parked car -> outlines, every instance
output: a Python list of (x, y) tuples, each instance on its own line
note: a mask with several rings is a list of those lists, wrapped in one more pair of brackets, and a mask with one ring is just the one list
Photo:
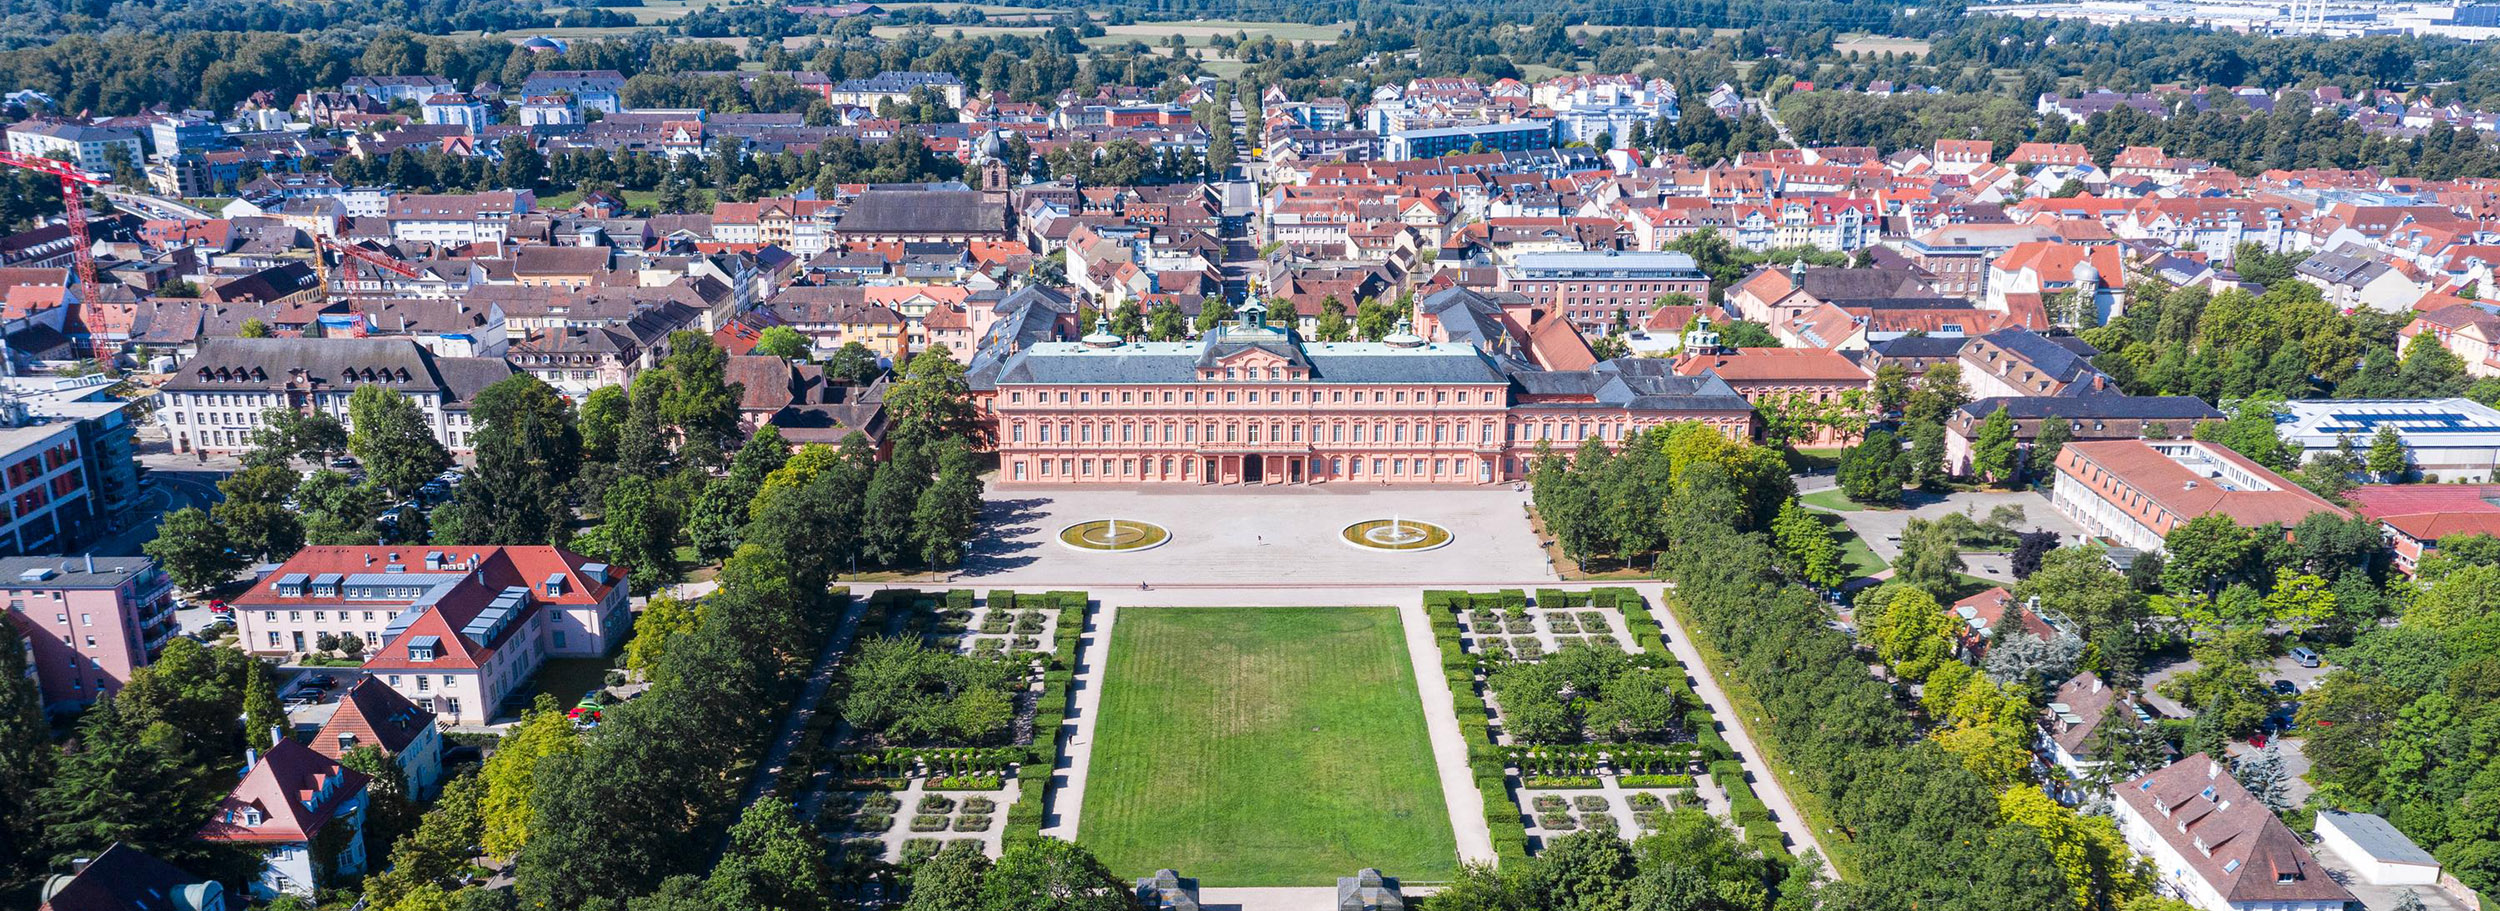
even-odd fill
[(2302, 646), (2291, 649), (2289, 655), (2301, 666), (2307, 668), (2316, 668), (2321, 666), (2322, 660), (2318, 653), (2306, 647)]
[(2272, 682), (2271, 689), (2275, 694), (2283, 696), (2296, 696), (2300, 693), (2300, 689), (2293, 681), (2286, 679), (2277, 679)]
[(207, 607), (213, 616), (220, 618), (230, 618), (234, 612), (233, 607), (226, 601), (220, 599), (211, 601)]

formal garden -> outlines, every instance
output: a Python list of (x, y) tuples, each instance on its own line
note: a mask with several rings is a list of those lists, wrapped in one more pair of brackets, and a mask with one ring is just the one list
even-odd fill
[[(829, 703), (837, 710), (818, 713), (786, 767), (813, 770), (813, 775), (784, 776), (784, 788), (813, 813), (818, 830), (837, 843), (849, 869), (905, 873), (953, 842), (972, 842), (992, 857), (1017, 840), (1039, 838), (1048, 776), (1059, 760), (1072, 672), (1062, 657), (1074, 654), (1087, 609), (1083, 593), (1020, 594), (996, 590), (979, 600), (967, 589), (938, 592), (890, 589), (870, 594)], [(872, 899), (882, 876), (850, 884)]]
[(1505, 590), (1486, 593), (1427, 591), (1425, 600), (1497, 855), (1520, 859), (1563, 835), (1592, 829), (1637, 838), (1680, 809), (1721, 804), (1749, 841), (1770, 857), (1786, 857), (1784, 842), (1766, 807), (1753, 793), (1712, 712), (1693, 690), (1689, 672), (1667, 651), (1662, 630), (1641, 595), (1629, 588), (1601, 588), (1583, 592)]
[(1113, 623), (1077, 839), (1120, 875), (1134, 877), (1170, 866), (1215, 886), (1323, 886), (1360, 867), (1378, 867), (1418, 881), (1446, 880), (1458, 874), (1457, 853), (1400, 619), (1393, 608), (1125, 608)]

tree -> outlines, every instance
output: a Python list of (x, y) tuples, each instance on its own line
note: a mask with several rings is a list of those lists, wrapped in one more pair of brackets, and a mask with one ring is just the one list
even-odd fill
[(684, 463), (710, 468), (722, 464), (729, 449), (739, 437), (738, 405), (743, 393), (743, 384), (726, 381), (727, 354), (705, 334), (695, 330), (680, 330), (669, 335), (670, 354), (662, 362), (668, 381), (660, 403), (660, 418), (678, 434), (677, 456)]
[(238, 327), (237, 336), (241, 338), (252, 339), (264, 339), (273, 337), (274, 333), (269, 323), (259, 317), (248, 318)]
[(618, 459), (619, 445), (630, 411), (630, 396), (625, 388), (614, 386), (606, 386), (592, 391), (582, 402), (578, 421), (582, 442), (582, 456), (588, 462), (613, 463)]
[(2293, 806), (2289, 795), (2290, 777), (2278, 747), (2271, 743), (2253, 756), (2233, 761), (2233, 777), (2270, 810), (2279, 813), (2287, 811)]
[(1071, 842), (1045, 838), (1022, 841), (1006, 849), (983, 879), (976, 911), (1133, 911), (1129, 888), (1087, 850)]
[(729, 848), (715, 866), (705, 884), (706, 893), (718, 907), (764, 911), (819, 911), (827, 906), (831, 886), (821, 838), (802, 826), (789, 802), (769, 795), (748, 806), (729, 832)]
[(2203, 423), (2196, 426), (2194, 435), (2197, 440), (2220, 444), (2272, 470), (2285, 473), (2297, 467), (2299, 448), (2282, 440), (2279, 435), (2278, 419), (2284, 412), (2283, 399), (2271, 392), (2259, 392), (2224, 408), (2228, 416), (2225, 421)]
[(2043, 420), (2034, 440), (2026, 462), (2030, 476), (2042, 479), (2053, 479), (2056, 473), (2056, 464), (2064, 445), (2071, 440), (2071, 423), (2064, 419), (2053, 419)]
[(1188, 322), (1186, 316), (1176, 304), (1167, 300), (1156, 303), (1147, 317), (1146, 334), (1150, 340), (1162, 342), (1179, 341), (1188, 335)]
[(2107, 816), (2085, 816), (2056, 802), (2036, 787), (2014, 787), (1999, 795), (1998, 809), (2006, 824), (2032, 828), (2046, 845), (2072, 892), (2074, 907), (2081, 909), (2108, 908), (2150, 893), (2154, 880), (2152, 868), (2127, 845), (2114, 820)]
[(1898, 439), (1891, 431), (1878, 430), (1869, 433), (1864, 440), (1844, 453), (1837, 471), (1837, 480), (1845, 495), (1853, 502), (1884, 507), (1897, 505), (1902, 499), (1902, 474), (1903, 456)]
[(2109, 567), (2105, 550), (2095, 544), (2051, 551), (2042, 558), (2040, 568), (2014, 588), (2018, 599), (2037, 599), (2043, 612), (2071, 623), (2093, 650), (2087, 661), (2095, 664), (2103, 677), (2121, 685), (2134, 680), (2145, 649), (2138, 626), (2148, 617), (2146, 599), (2125, 577)]
[(628, 671), (648, 679), (664, 665), (663, 659), (670, 645), (683, 635), (694, 632), (701, 622), (700, 602), (691, 603), (663, 595), (655, 595), (649, 599), (644, 610), (635, 620), (632, 637), (623, 648), (624, 665)]
[(247, 668), (244, 686), (244, 731), (246, 742), (263, 751), (273, 748), (277, 740), (286, 736), (293, 727), (278, 696), (274, 682), (268, 678), (264, 662), (252, 659)]
[(603, 499), (602, 524), (576, 542), (580, 547), (632, 568), (631, 585), (640, 592), (649, 592), (677, 578), (675, 547), (680, 518), (674, 505), (663, 498), (656, 482), (631, 474), (612, 483)]
[(368, 545), (378, 543), (379, 537), (375, 522), (385, 506), (380, 493), (368, 484), (358, 482), (341, 472), (325, 469), (305, 475), (293, 494), (300, 512), (305, 542), (314, 545)]
[(1912, 518), (1905, 526), (1900, 536), (1900, 553), (1893, 562), (1894, 580), (1915, 586), (1941, 599), (1948, 597), (1959, 585), (1959, 573), (1964, 569), (1958, 537), (1946, 522)]
[(37, 792), (51, 778), (61, 753), (50, 741), (41, 692), (29, 671), (25, 634), (15, 623), (0, 623), (0, 875), (19, 882), (39, 872), (45, 859), (40, 852), (43, 836)]
[(530, 374), (517, 374), (488, 386), (477, 395), (471, 413), (478, 428), (471, 438), (477, 465), (459, 488), (453, 511), (457, 516), (458, 544), (548, 545), (565, 543), (573, 513), (566, 497), (571, 483), (580, 471), (584, 445), (573, 411), (555, 389)]
[(2368, 449), (2367, 468), (2380, 482), (2399, 483), (2405, 479), (2410, 462), (2409, 453), (2401, 437), (2392, 425), (2381, 425)]
[(1234, 317), (1234, 310), (1229, 301), (1221, 298), (1209, 298), (1201, 302), (1201, 309), (1195, 323), (1196, 330), (1201, 333), (1211, 331)]
[(980, 441), (980, 422), (971, 401), (971, 392), (964, 369), (942, 345), (935, 345), (916, 354), (904, 365), (902, 378), (891, 385), (886, 396), (886, 406), (895, 437), (914, 444), (946, 437), (959, 437), (976, 443)]
[(2259, 549), (2253, 533), (2239, 526), (2228, 514), (2212, 513), (2197, 517), (2172, 529), (2164, 540), (2165, 562), (2161, 577), (2164, 589), (2177, 594), (2196, 592), (2212, 594), (2224, 583), (2242, 574)]
[(349, 399), (349, 451), (362, 461), (372, 482), (396, 498), (405, 498), (453, 463), (450, 454), (436, 438), (423, 412), (411, 398), (387, 386), (369, 384), (356, 387)]
[(2029, 686), (2054, 684), (2073, 676), (2085, 647), (2081, 639), (2070, 634), (2061, 633), (2046, 639), (2020, 630), (2002, 633), (1988, 649), (1984, 663), (1988, 678), (1997, 682), (2014, 682)]
[(1314, 330), (1319, 342), (1340, 342), (1349, 340), (1353, 328), (1343, 303), (1331, 294), (1321, 302), (1320, 312), (1316, 319)]
[(541, 693), (532, 709), (497, 742), (495, 753), (487, 758), (479, 774), (485, 789), (479, 800), (481, 823), (478, 843), (490, 857), (511, 858), (523, 851), (532, 833), (533, 801), (540, 766), (554, 756), (568, 754), (580, 748), (577, 730), (552, 696)]
[(825, 373), (844, 385), (858, 385), (867, 383), (881, 371), (876, 354), (858, 341), (847, 342), (825, 361)]
[(2005, 405), (2000, 405), (1983, 420), (1979, 427), (1973, 445), (1973, 471), (1990, 483), (2000, 486), (2012, 486), (2017, 478), (2017, 446), (2014, 423)]
[(245, 555), (235, 552), (223, 526), (213, 521), (208, 513), (195, 507), (186, 507), (164, 515), (157, 536), (141, 545), (143, 553), (156, 560), (177, 584), (190, 591), (204, 591), (224, 583), (250, 562)]
[(812, 345), (804, 335), (786, 326), (770, 326), (760, 333), (751, 353), (758, 355), (779, 357), (796, 361), (804, 361), (813, 357)]
[(1837, 588), (1845, 579), (1841, 561), (1841, 549), (1834, 541), (1830, 530), (1823, 522), (1792, 499), (1783, 504), (1772, 525), (1772, 535), (1792, 574), (1805, 581), (1826, 588)]
[(89, 856), (118, 841), (154, 854), (185, 846), (211, 804), (186, 781), (177, 731), (164, 722), (142, 725), (124, 717), (119, 697), (100, 697), (80, 720), (74, 744), (60, 755), (57, 774), (38, 794), (45, 842), (57, 864), (76, 856)]
[(1955, 628), (1959, 620), (1944, 610), (1939, 600), (1927, 592), (1908, 585), (1885, 584), (1858, 599), (1862, 640), (1872, 645), (1878, 657), (1897, 674), (1910, 681), (1923, 681), (1939, 666), (1950, 661), (1955, 647)]
[[(437, 899), (444, 890), (459, 888), (464, 882), (485, 829), (482, 801), (487, 788), (482, 775), (471, 772), (446, 781), (438, 800), (423, 813), (413, 831), (390, 848), (388, 868), (367, 876), (364, 896), (375, 911), (409, 911), (429, 907), (448, 907), (423, 904), (430, 899), (419, 894), (430, 890)], [(401, 903), (413, 897), (414, 903)]]
[(990, 862), (976, 841), (964, 840), (949, 843), (934, 856), (913, 870), (910, 881), (910, 896), (903, 906), (903, 911), (952, 911), (975, 907), (979, 901), (982, 880), (989, 871)]
[(1551, 841), (1525, 878), (1525, 887), (1542, 897), (1540, 907), (1563, 911), (1599, 911), (1619, 907), (1626, 885), (1635, 875), (1635, 860), (1630, 848), (1621, 837), (1611, 832), (1579, 831)]
[(225, 499), (211, 508), (210, 517), (225, 529), (229, 546), (243, 556), (276, 561), (292, 555), (303, 546), (305, 533), (299, 516), (284, 504), (298, 487), (299, 479), (294, 470), (278, 464), (246, 468), (217, 483)]
[(289, 408), (272, 408), (264, 411), (262, 426), (253, 433), (252, 445), (257, 449), (317, 462), (322, 461), (347, 448), (348, 436), (345, 426), (327, 412), (298, 410)]
[(2039, 570), (2047, 554), (2057, 549), (2060, 541), (2060, 533), (2042, 530), (2036, 530), (2019, 534), (2016, 547), (2009, 557), (2010, 571), (2018, 581), (2026, 579)]
[(949, 439), (936, 444), (937, 479), (921, 492), (910, 517), (919, 543), (919, 559), (929, 567), (953, 567), (961, 562), (965, 546), (977, 531), (983, 501), (978, 458), (961, 439)]

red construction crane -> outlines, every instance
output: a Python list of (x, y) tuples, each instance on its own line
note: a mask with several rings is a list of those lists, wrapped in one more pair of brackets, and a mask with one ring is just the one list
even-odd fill
[[(352, 277), (354, 263), (362, 263), (377, 270), (390, 272), (406, 279), (418, 279), (422, 274), (419, 270), (383, 253), (358, 245), (344, 243), (330, 237), (318, 236), (315, 241), (320, 250), (339, 254), (341, 270)], [(327, 261), (316, 252), (316, 261), (322, 265), (320, 280), (326, 295), (329, 284)]]
[(87, 289), (83, 294), (92, 295), (99, 286), (93, 256), (89, 224), (83, 200), (85, 186), (105, 186), (111, 182), (108, 176), (81, 170), (71, 163), (49, 158), (30, 156), (0, 150), (0, 164), (41, 172), (59, 179), (65, 219), (75, 244), (75, 270), (81, 286)]

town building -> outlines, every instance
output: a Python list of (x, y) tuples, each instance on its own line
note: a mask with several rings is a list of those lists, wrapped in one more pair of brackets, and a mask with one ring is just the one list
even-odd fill
[(0, 559), (0, 582), (6, 585), (10, 617), (27, 639), (30, 667), (48, 711), (58, 713), (78, 710), (105, 694), (118, 692), (134, 671), (151, 663), (177, 631), (172, 581), (151, 559), (143, 557), (13, 557)]
[(1569, 448), (1588, 438), (1616, 441), (1651, 426), (1678, 421), (1704, 422), (1737, 439), (1751, 436), (1751, 406), (1717, 378), (1677, 376), (1664, 361), (1610, 361), (1583, 371), (1516, 370), (1512, 373), (1473, 344), (1428, 342), (1404, 328), (1377, 343), (1307, 343), (1264, 322), (1265, 307), (1254, 301), (1198, 342), (1125, 342), (1100, 325), (1081, 342), (1033, 341), (1000, 358), (976, 357), (971, 381), (984, 412), (995, 417), (1002, 478), (1006, 483), (1255, 484), (1341, 483), (1482, 485), (1523, 478), (1537, 442)]
[[(2112, 389), (2064, 396), (2012, 396), (1975, 399), (1957, 410), (1946, 422), (1947, 469), (1957, 475), (1969, 473), (1979, 429), (1996, 410), (2003, 407), (2014, 426), (2014, 437), (2027, 465), (2031, 447), (2048, 421), (2065, 421), (2070, 441), (2135, 440), (2145, 438), (2166, 439), (2190, 436), (2199, 423), (2223, 420), (2223, 414), (2195, 396), (2127, 396)], [(2041, 466), (2039, 470), (2052, 471), (2054, 466)]]
[(518, 371), (504, 358), (438, 357), (410, 338), (211, 338), (202, 340), (197, 354), (178, 365), (160, 391), (157, 421), (168, 429), (175, 451), (227, 456), (251, 450), (253, 433), (265, 423), (264, 412), (273, 409), (325, 412), (348, 424), (348, 401), (357, 386), (383, 385), (412, 398), (439, 442), (458, 455), (468, 452), (475, 428), (468, 410), (478, 392)]
[[(1833, 351), (1807, 348), (1725, 348), (1718, 346), (1716, 333), (1707, 331), (1705, 320), (1703, 328), (1688, 331), (1683, 355), (1677, 360), (1676, 371), (1687, 376), (1712, 375), (1723, 381), (1763, 412), (1824, 405), (1855, 412), (1859, 418), (1872, 417), (1873, 403), (1862, 399), (1873, 375), (1847, 357)], [(1830, 447), (1852, 445), (1859, 434), (1836, 423), (1815, 427), (1811, 435), (1790, 441), (1797, 446)], [(1851, 392), (1861, 393), (1860, 401), (1850, 402)]]
[(2301, 447), (2304, 459), (2335, 451), (2347, 441), (2358, 450), (2367, 450), (2381, 429), (2393, 429), (2404, 444), (2410, 469), (2429, 481), (2476, 483), (2492, 482), (2495, 466), (2500, 466), (2500, 410), (2463, 397), (2440, 399), (2362, 400), (2296, 400), (2284, 403), (2285, 420), (2279, 422), (2278, 432), (2286, 442)]
[(2357, 486), (2345, 494), (2357, 512), (2380, 525), (2389, 545), (2395, 568), (2411, 577), (2422, 560), (2436, 553), (2436, 542), (2451, 535), (2500, 534), (2500, 486), (2474, 485), (2386, 484)]
[[(310, 900), (318, 890), (365, 871), (367, 858), (363, 835), (369, 777), (323, 756), (290, 737), (280, 736), (265, 754), (248, 749), (241, 778), (198, 832), (198, 839), (237, 846), (260, 852), (264, 866), (250, 890), (256, 900), (291, 894)], [(344, 826), (345, 837), (324, 837), (325, 829)]]
[(1549, 148), (1556, 144), (1557, 126), (1552, 119), (1524, 118), (1500, 123), (1478, 123), (1394, 131), (1384, 136), (1384, 158), (1394, 161), (1435, 158), (1454, 153), (1513, 152)]
[(2140, 706), (2138, 694), (2110, 685), (2090, 671), (2083, 671), (2060, 685), (2042, 712), (2040, 748), (2052, 764), (2064, 773), (2066, 781), (2058, 796), (2070, 799), (2080, 798), (2075, 784), (2091, 780), (2101, 769), (2105, 760), (2095, 752), (2103, 724), (2121, 724), (2150, 729), (2150, 715)]
[(2182, 898), (2203, 911), (2343, 911), (2355, 898), (2332, 878), (2274, 812), (2235, 780), (2222, 760), (2200, 753), (2120, 785), (2113, 803), (2121, 832), (2130, 846), (2151, 859), (2159, 878), (2159, 890)]
[[(40, 415), (19, 398), (0, 396), (0, 505), (0, 555), (63, 553), (80, 549), (107, 530), (118, 509), (125, 509), (137, 495), (135, 473), (127, 464), (107, 461), (116, 432), (127, 425), (120, 408), (97, 409), (96, 425), (55, 407)], [(99, 496), (99, 484), (116, 484), (110, 506)], [(130, 449), (117, 450), (122, 459), (130, 458)], [(116, 428), (97, 426), (108, 421), (118, 421)]]
[(411, 546), (307, 547), (232, 600), (242, 646), (255, 654), (290, 656), (318, 650), (324, 636), (353, 636), (367, 645), (364, 669), (419, 707), (451, 723), (482, 724), (550, 657), (599, 657), (621, 645), (631, 625), (623, 570), (559, 548), (540, 546), (419, 547)]
[(1561, 314), (1584, 331), (1604, 331), (1608, 328), (1643, 324), (1661, 297), (1678, 294), (1697, 300), (1708, 298), (1709, 279), (1690, 256), (1680, 252), (1603, 251), (1599, 252), (1525, 252), (1499, 271), (1498, 289), (1522, 294), (1540, 308)]
[(2065, 444), (2058, 459), (2053, 504), (2089, 534), (2141, 552), (2160, 551), (2170, 530), (2204, 515), (2225, 515), (2244, 527), (2276, 522), (2287, 527), (2316, 512), (2349, 518), (2349, 513), (2251, 460), (2220, 445), (2192, 440), (2120, 440)]
[(957, 75), (946, 72), (886, 71), (871, 77), (847, 79), (831, 88), (827, 101), (836, 105), (852, 105), (875, 111), (881, 103), (911, 104), (913, 91), (925, 89), (943, 99), (949, 108), (960, 108), (965, 102), (966, 86)]
[(834, 241), (844, 250), (888, 246), (899, 250), (903, 244), (935, 242), (965, 244), (975, 241), (1004, 241), (1010, 237), (1009, 209), (1005, 202), (986, 193), (942, 184), (873, 187), (862, 192), (842, 215), (835, 228)]
[(374, 747), (390, 758), (399, 769), (412, 800), (430, 800), (441, 784), (443, 742), (434, 713), (423, 709), (374, 676), (362, 676), (339, 697), (333, 714), (322, 726), (311, 745), (315, 751), (332, 760), (341, 760), (355, 749)]
[(2438, 886), (2442, 879), (2442, 863), (2381, 817), (2373, 814), (2321, 809), (2316, 814), (2314, 829), (2320, 845), (2345, 861), (2365, 884), (2389, 886)]
[(36, 158), (58, 158), (74, 164), (82, 171), (111, 174), (117, 162), (132, 168), (140, 167), (146, 161), (142, 141), (138, 131), (53, 120), (30, 120), (6, 127), (7, 149), (14, 154)]
[(82, 857), (71, 861), (69, 873), (51, 877), (43, 887), (37, 911), (228, 911), (229, 906), (223, 884), (191, 874), (127, 844), (116, 842), (91, 858)]

